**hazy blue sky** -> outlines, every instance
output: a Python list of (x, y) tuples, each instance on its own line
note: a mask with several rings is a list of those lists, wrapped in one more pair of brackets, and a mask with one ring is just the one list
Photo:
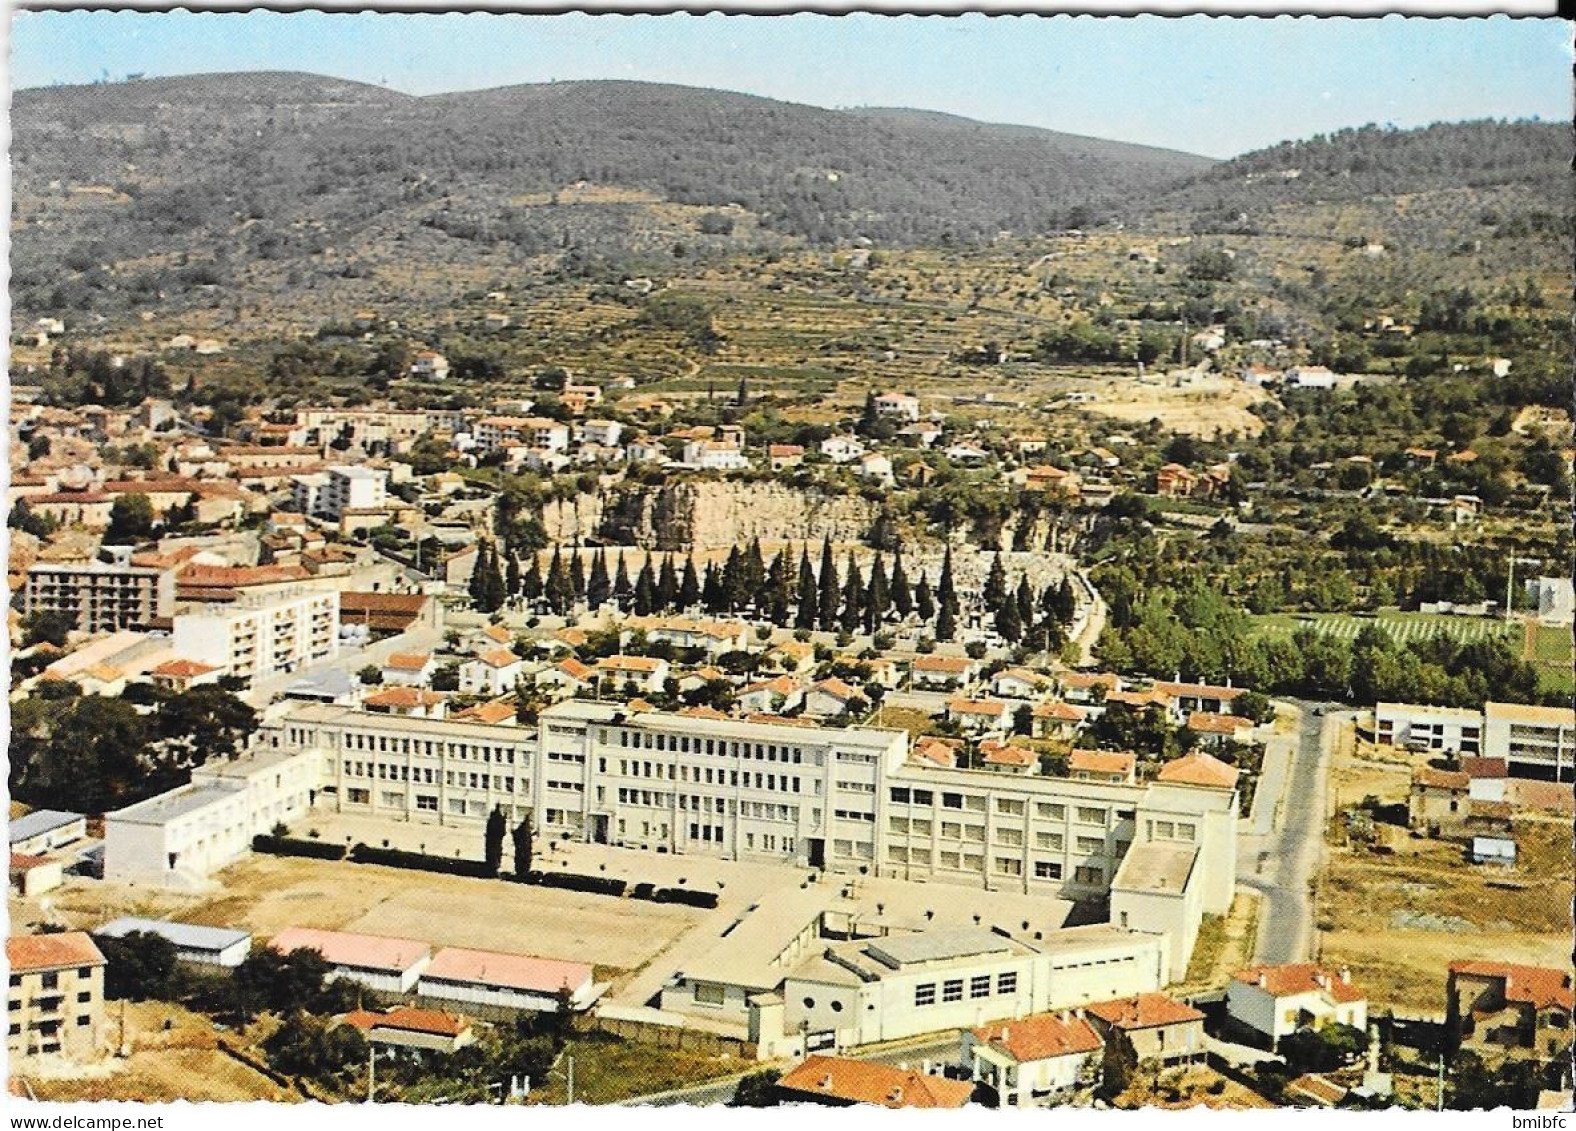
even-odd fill
[(418, 94), (573, 78), (625, 78), (722, 88), (824, 106), (903, 105), (1227, 156), (1274, 142), (1372, 121), (1407, 126), (1472, 117), (1569, 117), (1571, 40), (1567, 25), (1555, 19), (1272, 19), (1028, 17), (484, 15), (23, 11), (13, 17), (11, 63), (14, 87), (86, 82), (140, 71), (150, 76), (226, 70), (300, 70), (379, 84)]

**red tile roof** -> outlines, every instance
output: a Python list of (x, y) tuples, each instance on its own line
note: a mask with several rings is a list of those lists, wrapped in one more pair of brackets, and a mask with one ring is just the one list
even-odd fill
[(1033, 750), (1018, 746), (989, 742), (981, 744), (980, 749), (983, 761), (990, 765), (1025, 767), (1037, 764), (1038, 756)]
[(1277, 998), (1317, 992), (1327, 992), (1336, 1002), (1351, 1003), (1365, 1000), (1365, 994), (1337, 972), (1332, 972), (1314, 963), (1289, 964), (1253, 967), (1233, 973), (1232, 980), (1257, 987), (1262, 976), (1265, 984), (1260, 988)]
[(1465, 960), (1450, 963), (1449, 969), (1452, 974), (1504, 980), (1504, 995), (1507, 1001), (1519, 1004), (1528, 1004), (1538, 1009), (1559, 1005), (1569, 1010), (1576, 1007), (1573, 1001), (1572, 975), (1571, 971), (1480, 960)]
[(1414, 771), (1411, 784), (1422, 787), (1464, 791), (1470, 787), (1470, 779), (1467, 773), (1459, 771), (1448, 771), (1437, 769), (1431, 766), (1423, 766)]
[(1231, 736), (1243, 729), (1250, 729), (1253, 725), (1250, 720), (1231, 715), (1194, 711), (1189, 714), (1187, 722), (1187, 729), (1201, 733)]
[(364, 1010), (351, 1011), (343, 1016), (343, 1022), (367, 1032), (381, 1028), (451, 1037), (457, 1037), (470, 1029), (470, 1023), (465, 1019), (443, 1011), (422, 1009), (408, 1006), (399, 1006), (382, 1013)]
[(1462, 772), (1466, 773), (1470, 779), (1502, 779), (1508, 777), (1508, 765), (1505, 758), (1463, 756), (1460, 761)]
[(968, 1103), (973, 1091), (973, 1083), (925, 1075), (917, 1071), (866, 1061), (824, 1056), (811, 1056), (777, 1081), (779, 1089), (807, 1096), (823, 1097), (890, 1108), (959, 1109)]
[(14, 936), (6, 940), (7, 963), (13, 974), (73, 967), (105, 965), (105, 959), (88, 934), (81, 932), (66, 932), (51, 934)]
[(966, 658), (935, 655), (922, 655), (913, 662), (913, 670), (922, 671), (961, 674), (965, 673), (973, 667), (974, 661)]
[(1196, 751), (1164, 764), (1158, 773), (1157, 780), (1168, 783), (1195, 785), (1228, 789), (1235, 788), (1238, 776), (1237, 768), (1204, 752)]
[(1019, 1019), (995, 1023), (973, 1030), (975, 1037), (980, 1041), (1009, 1055), (1020, 1064), (1063, 1056), (1091, 1053), (1104, 1046), (1098, 1034), (1085, 1018), (1070, 1014), (1042, 1013)]
[(1143, 993), (1135, 996), (1090, 1004), (1085, 1007), (1089, 1013), (1122, 1030), (1136, 1030), (1203, 1020), (1205, 1015), (1198, 1010), (1163, 993)]
[(1069, 769), (1074, 772), (1106, 773), (1132, 776), (1136, 765), (1136, 756), (1131, 753), (1075, 749), (1071, 753), (1069, 760)]
[(514, 719), (516, 715), (516, 708), (512, 702), (498, 701), (491, 701), (477, 704), (449, 716), (450, 720), (477, 722), (495, 724)]
[(1079, 707), (1059, 701), (1034, 705), (1031, 715), (1036, 718), (1050, 718), (1058, 721), (1073, 722), (1084, 722), (1087, 713)]
[(192, 678), (218, 670), (215, 666), (188, 659), (174, 659), (161, 664), (150, 670), (150, 675), (174, 678)]
[(401, 671), (422, 671), (432, 659), (429, 653), (393, 653), (385, 660), (383, 667)]

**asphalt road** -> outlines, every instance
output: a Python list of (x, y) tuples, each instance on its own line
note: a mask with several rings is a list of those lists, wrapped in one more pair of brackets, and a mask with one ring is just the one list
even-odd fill
[(1256, 837), (1257, 870), (1239, 873), (1239, 885), (1258, 892), (1262, 896), (1254, 961), (1269, 964), (1305, 961), (1311, 957), (1314, 934), (1314, 913), (1310, 885), (1321, 861), (1329, 754), (1339, 716), (1326, 714), (1316, 704), (1300, 704), (1297, 744), (1287, 775), (1280, 820), (1268, 834)]

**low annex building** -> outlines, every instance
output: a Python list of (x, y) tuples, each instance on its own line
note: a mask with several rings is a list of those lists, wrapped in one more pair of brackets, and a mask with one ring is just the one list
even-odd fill
[(432, 952), (429, 943), (413, 940), (298, 927), (290, 927), (275, 935), (267, 945), (283, 955), (302, 950), (317, 951), (331, 968), (330, 977), (355, 982), (375, 991), (392, 994), (408, 994), (415, 990), (417, 982), (432, 960)]
[(786, 1103), (806, 1103), (840, 1107), (868, 1104), (890, 1108), (961, 1109), (970, 1102), (974, 1085), (908, 1069), (866, 1061), (827, 1056), (810, 1056), (780, 1078), (775, 1087), (779, 1098)]
[(591, 966), (582, 963), (445, 946), (422, 971), (416, 989), (425, 1000), (501, 1009), (557, 1012), (566, 1006), (576, 1012), (589, 1008), (597, 998)]
[(248, 932), (233, 929), (135, 917), (120, 917), (102, 925), (93, 932), (96, 937), (119, 939), (138, 933), (156, 936), (167, 940), (174, 946), (179, 960), (196, 965), (232, 969), (240, 965), (250, 954), (252, 938)]

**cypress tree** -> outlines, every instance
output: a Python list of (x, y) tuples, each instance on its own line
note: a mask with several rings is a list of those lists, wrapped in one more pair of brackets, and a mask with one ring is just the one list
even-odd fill
[(802, 552), (798, 575), (798, 596), (796, 614), (794, 624), (796, 629), (812, 630), (816, 627), (819, 600), (816, 579), (812, 570), (807, 547)]
[(573, 594), (567, 569), (561, 555), (560, 548), (556, 546), (551, 560), (544, 589), (544, 595), (552, 612), (558, 615), (566, 614), (573, 602)]
[(936, 614), (935, 604), (931, 588), (923, 570), (915, 588), (914, 599), (915, 611), (922, 623), (929, 623)]
[(735, 612), (741, 609), (749, 602), (752, 592), (747, 586), (746, 566), (744, 557), (735, 545), (730, 551), (722, 570), (721, 583), (724, 611)]
[(506, 822), (501, 809), (496, 805), (487, 818), (484, 833), (484, 843), (485, 861), (488, 871), (495, 877), (501, 866), (503, 851), (503, 844), (507, 829)]
[(865, 623), (866, 631), (872, 633), (878, 630), (890, 606), (890, 590), (883, 562), (878, 553), (874, 561), (865, 601)]
[(1023, 623), (1020, 619), (1016, 600), (1009, 599), (1003, 601), (995, 617), (995, 629), (1001, 637), (1009, 642), (1016, 643), (1023, 637)]
[(577, 600), (587, 597), (587, 582), (585, 570), (581, 557), (580, 548), (577, 542), (572, 552), (569, 565), (569, 575), (571, 590)]
[(864, 617), (864, 601), (865, 595), (863, 579), (851, 552), (847, 560), (840, 627), (846, 632), (853, 633), (861, 627)]
[(950, 545), (945, 550), (941, 573), (935, 596), (940, 604), (947, 605), (956, 603), (956, 596), (952, 566), (952, 553)]
[(658, 577), (656, 589), (656, 606), (662, 610), (672, 610), (678, 598), (679, 585), (671, 554), (665, 556)]
[(1005, 572), (1002, 562), (1002, 555), (998, 552), (993, 557), (986, 581), (981, 594), (985, 607), (990, 610), (999, 612), (1007, 593)]
[(836, 627), (840, 590), (840, 586), (829, 538), (824, 539), (821, 560), (821, 568), (818, 578), (818, 602), (817, 625), (822, 631), (830, 631)]
[(468, 584), (468, 595), (472, 606), (485, 612), (487, 587), (486, 578), (490, 548), (490, 542), (483, 541), (478, 544), (476, 559)]
[(611, 594), (611, 584), (608, 573), (605, 556), (605, 550), (599, 548), (593, 558), (586, 586), (586, 599), (589, 608), (594, 611), (607, 602)]
[(891, 601), (900, 618), (907, 618), (914, 609), (914, 598), (904, 569), (900, 545), (895, 551), (890, 583)]
[(701, 599), (701, 588), (693, 557), (688, 557), (686, 562), (678, 592), (677, 601), (680, 608), (685, 609), (693, 608)]
[(648, 553), (636, 578), (633, 597), (634, 613), (638, 616), (649, 616), (654, 612), (656, 601), (656, 589), (654, 573), (650, 556)]
[(522, 580), (519, 559), (514, 553), (510, 552), (508, 556), (507, 568), (505, 578), (505, 585), (506, 595), (511, 599), (519, 596)]
[(766, 570), (759, 538), (757, 537), (752, 540), (742, 562), (744, 589), (747, 604), (749, 599), (760, 592), (766, 580)]
[(723, 612), (723, 602), (724, 598), (720, 574), (714, 563), (708, 562), (705, 572), (702, 588), (702, 602), (705, 609), (712, 614)]
[(764, 595), (763, 610), (768, 618), (774, 625), (781, 626), (787, 624), (790, 601), (790, 594), (784, 561), (786, 551), (781, 551), (774, 557), (767, 573), (763, 591)]
[(951, 641), (956, 634), (956, 614), (952, 604), (943, 602), (939, 608), (936, 623), (936, 640), (941, 641)]
[(624, 551), (620, 551), (613, 590), (613, 595), (621, 610), (627, 611), (633, 590), (627, 568), (628, 555)]
[(525, 816), (512, 832), (514, 867), (515, 877), (523, 877), (530, 872), (532, 859), (532, 820), (528, 810)]
[(540, 568), (538, 553), (532, 550), (529, 562), (522, 581), (522, 595), (528, 602), (534, 602), (542, 596), (544, 584)]
[(1026, 574), (1020, 576), (1015, 598), (1019, 623), (1026, 627), (1033, 623), (1035, 605), (1033, 592)]
[(489, 542), (489, 566), (486, 578), (486, 611), (490, 613), (498, 610), (505, 604), (508, 594), (496, 544)]
[(958, 610), (958, 602), (953, 579), (951, 546), (949, 545), (945, 553), (937, 595), (938, 606), (936, 637), (938, 641), (951, 641), (956, 633)]

